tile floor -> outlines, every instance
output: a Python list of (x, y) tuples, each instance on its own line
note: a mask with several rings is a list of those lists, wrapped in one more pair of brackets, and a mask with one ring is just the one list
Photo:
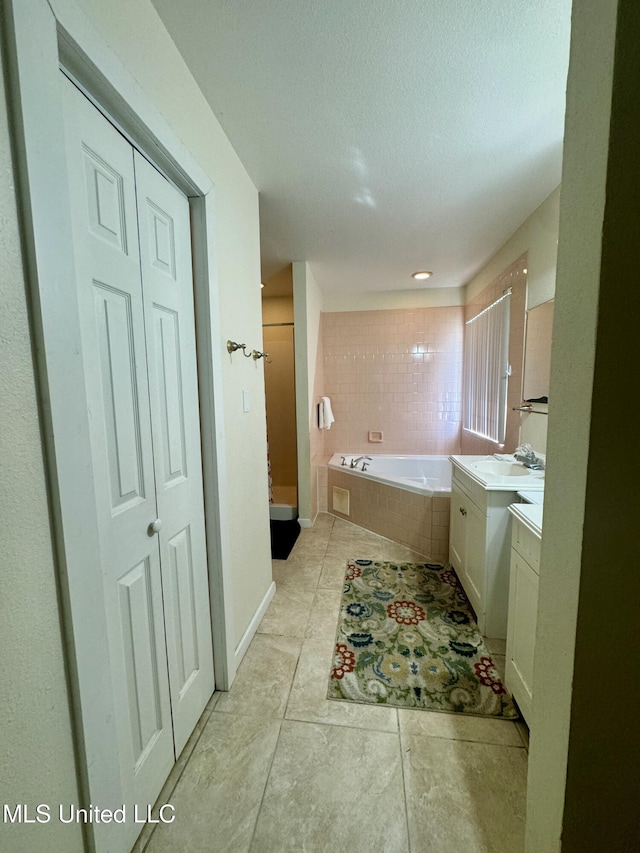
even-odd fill
[[(280, 853), (284, 851), (315, 853), (429, 853), (517, 853), (523, 849), (527, 759), (527, 728), (521, 723), (329, 701), (325, 698), (346, 559), (359, 558), (419, 561), (425, 557), (340, 519), (321, 514), (312, 529), (303, 530), (288, 560), (272, 563), (277, 592), (242, 663), (230, 692), (215, 694), (159, 799), (175, 806), (175, 823), (146, 828), (135, 849), (149, 853), (224, 853)], [(489, 644), (499, 668), (503, 664), (504, 643)]]

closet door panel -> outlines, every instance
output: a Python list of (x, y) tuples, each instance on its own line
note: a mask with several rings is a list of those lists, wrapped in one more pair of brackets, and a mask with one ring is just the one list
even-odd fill
[(135, 158), (138, 213), (144, 299), (158, 514), (162, 522), (160, 540), (170, 686), (176, 753), (181, 751), (214, 689), (213, 662), (205, 534), (191, 255), (189, 205), (187, 199), (137, 152)]
[[(117, 742), (104, 744), (104, 749), (118, 756), (121, 789), (115, 802), (106, 801), (100, 787), (100, 773), (92, 774), (91, 800), (105, 808), (153, 804), (175, 760), (168, 682), (159, 541), (148, 529), (157, 516), (136, 201), (133, 149), (74, 85), (61, 76), (65, 100), (65, 115), (78, 307), (80, 315), (85, 387), (76, 390), (85, 396), (90, 421), (94, 494), (86, 498), (95, 501), (99, 516), (100, 564), (85, 567), (101, 579), (108, 628), (106, 636), (90, 635), (96, 665), (111, 684), (116, 712)], [(120, 830), (132, 844), (139, 827), (126, 823)], [(98, 717), (88, 723), (96, 729), (94, 740), (100, 741), (101, 721)]]

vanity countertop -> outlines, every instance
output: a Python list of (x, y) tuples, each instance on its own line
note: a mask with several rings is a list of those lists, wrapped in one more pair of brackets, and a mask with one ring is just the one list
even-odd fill
[(544, 499), (544, 491), (532, 491), (525, 490), (517, 492), (518, 496), (526, 503), (531, 504), (542, 504)]
[(543, 508), (541, 504), (513, 504), (509, 506), (509, 512), (533, 532), (537, 537), (542, 538)]
[(495, 456), (465, 455), (453, 455), (449, 457), (455, 469), (456, 467), (487, 491), (536, 491), (544, 489), (544, 470), (531, 469), (526, 467), (512, 456), (508, 455)]

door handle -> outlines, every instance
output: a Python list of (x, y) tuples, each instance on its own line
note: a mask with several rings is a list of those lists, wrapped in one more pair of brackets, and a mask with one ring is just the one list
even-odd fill
[(153, 521), (153, 522), (149, 524), (147, 531), (150, 537), (154, 535), (159, 532), (162, 526), (162, 521), (158, 518)]
[(462, 514), (460, 515), (466, 516), (467, 512), (463, 507), (459, 507), (459, 512)]

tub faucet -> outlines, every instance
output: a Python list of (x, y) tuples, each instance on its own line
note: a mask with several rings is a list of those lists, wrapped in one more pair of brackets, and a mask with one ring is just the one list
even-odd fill
[(358, 463), (363, 462), (363, 470), (365, 470), (365, 466), (367, 461), (371, 462), (371, 457), (363, 455), (351, 460), (350, 465), (351, 468), (354, 469), (357, 467)]

